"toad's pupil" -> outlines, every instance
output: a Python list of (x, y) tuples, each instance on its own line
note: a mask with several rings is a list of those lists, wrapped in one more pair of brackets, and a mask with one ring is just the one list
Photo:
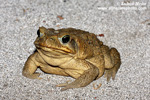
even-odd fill
[(70, 36), (69, 35), (65, 35), (62, 39), (62, 42), (65, 43), (69, 42), (70, 38)]

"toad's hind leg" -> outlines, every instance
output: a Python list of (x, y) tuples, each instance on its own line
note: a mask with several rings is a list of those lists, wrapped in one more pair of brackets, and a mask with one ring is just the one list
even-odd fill
[(111, 49), (110, 50), (110, 55), (111, 63), (113, 64), (112, 68), (106, 68), (105, 72), (105, 76), (107, 79), (108, 82), (112, 76), (113, 81), (114, 80), (117, 72), (120, 67), (121, 61), (119, 52), (114, 48), (113, 48)]
[(79, 77), (74, 81), (73, 82), (68, 84), (68, 83), (58, 85), (56, 86), (65, 87), (60, 90), (62, 91), (73, 88), (78, 88), (86, 86), (92, 82), (92, 81), (96, 79), (96, 78), (99, 74), (99, 69), (97, 67), (93, 66), (95, 68), (91, 68), (87, 70)]

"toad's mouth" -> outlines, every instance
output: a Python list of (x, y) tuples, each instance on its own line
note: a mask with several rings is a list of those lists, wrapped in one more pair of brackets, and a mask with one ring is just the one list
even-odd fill
[(47, 46), (39, 45), (40, 44), (35, 44), (35, 45), (37, 49), (41, 49), (47, 52), (56, 52), (65, 54), (72, 53), (74, 52), (68, 48), (59, 48)]

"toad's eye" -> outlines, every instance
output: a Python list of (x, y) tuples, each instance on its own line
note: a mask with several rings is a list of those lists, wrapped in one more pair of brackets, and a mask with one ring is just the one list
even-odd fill
[(39, 29), (37, 32), (38, 37), (40, 37), (44, 36), (44, 33), (41, 33)]
[(58, 39), (64, 44), (69, 42), (70, 40), (70, 36), (68, 35), (66, 35), (61, 38)]

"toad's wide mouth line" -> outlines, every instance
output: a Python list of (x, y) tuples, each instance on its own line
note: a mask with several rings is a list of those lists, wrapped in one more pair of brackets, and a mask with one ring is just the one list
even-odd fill
[(37, 48), (42, 49), (46, 51), (57, 52), (62, 53), (66, 53), (64, 54), (68, 53), (72, 53), (71, 50), (68, 49), (68, 50), (61, 49), (52, 47), (47, 47), (37, 44), (35, 44), (36, 48), (39, 49)]

